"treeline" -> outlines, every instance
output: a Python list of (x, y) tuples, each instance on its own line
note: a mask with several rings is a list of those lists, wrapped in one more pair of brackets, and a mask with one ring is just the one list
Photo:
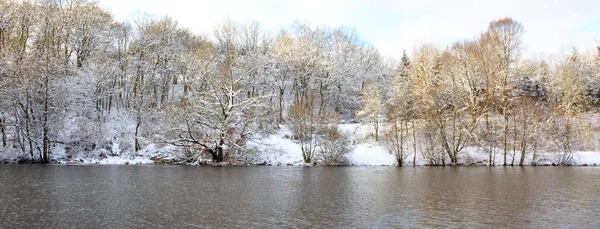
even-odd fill
[(210, 157), (214, 162), (248, 160), (248, 140), (287, 124), (301, 148), (306, 162), (313, 162), (317, 153), (332, 164), (339, 163), (348, 140), (335, 129), (338, 123), (358, 118), (374, 125), (374, 139), (386, 145), (402, 166), (409, 152), (419, 152), (433, 164), (457, 163), (460, 154), (466, 146), (479, 147), (490, 155), (489, 163), (493, 164), (497, 154), (505, 157), (504, 164), (516, 164), (514, 155), (519, 152), (521, 165), (528, 152), (548, 151), (561, 152), (561, 163), (570, 164), (573, 151), (583, 148), (592, 131), (580, 114), (600, 104), (600, 47), (597, 55), (581, 55), (575, 50), (560, 63), (549, 64), (521, 58), (523, 26), (510, 18), (493, 21), (479, 39), (457, 43), (443, 49), (428, 45), (415, 48), (411, 61), (405, 52), (400, 62), (387, 61), (371, 46), (359, 38), (354, 30), (345, 27), (331, 28), (300, 22), (272, 36), (255, 23), (238, 24), (227, 20), (216, 26), (212, 34), (195, 34), (168, 17), (141, 16), (129, 22), (119, 22), (108, 12), (89, 0), (51, 1), (0, 1), (0, 127), (3, 153), (14, 153), (24, 160), (50, 162), (53, 151), (64, 148), (69, 156), (98, 152), (105, 154), (135, 153), (162, 144), (176, 145), (180, 150), (172, 153), (191, 160)]
[[(402, 144), (409, 137), (407, 128), (421, 133), (423, 144), (422, 154), (433, 165), (456, 163), (465, 147), (476, 147), (488, 155), (487, 164), (495, 166), (496, 156), (502, 156), (503, 165), (523, 165), (529, 153), (533, 153), (532, 165), (537, 162), (538, 152), (556, 152), (556, 162), (563, 165), (572, 163), (573, 151), (588, 149), (595, 144), (597, 139), (593, 139), (590, 122), (580, 114), (598, 106), (600, 99), (600, 46), (596, 55), (582, 56), (574, 48), (572, 54), (551, 67), (544, 61), (529, 60), (521, 58), (523, 26), (509, 17), (492, 21), (478, 39), (458, 42), (442, 50), (432, 46), (422, 46), (415, 50), (412, 63), (405, 54), (391, 84), (390, 103), (383, 103), (387, 117), (392, 126), (387, 134), (388, 147), (397, 155), (398, 163), (402, 164), (407, 154)], [(363, 102), (380, 104), (377, 96)], [(371, 108), (370, 117), (376, 117)], [(377, 93), (370, 90), (365, 93)]]

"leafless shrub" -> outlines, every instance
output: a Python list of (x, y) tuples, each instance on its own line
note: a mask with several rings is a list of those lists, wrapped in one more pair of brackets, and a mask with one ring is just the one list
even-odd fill
[(322, 159), (323, 164), (328, 165), (338, 165), (343, 164), (345, 155), (350, 149), (350, 138), (345, 134), (340, 132), (336, 125), (334, 126), (329, 126), (325, 127), (320, 131), (319, 150)]

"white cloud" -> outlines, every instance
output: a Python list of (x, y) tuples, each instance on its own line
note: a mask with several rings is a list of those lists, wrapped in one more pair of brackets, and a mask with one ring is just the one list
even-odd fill
[(346, 25), (355, 27), (362, 37), (379, 49), (384, 56), (398, 57), (404, 48), (410, 52), (417, 44), (432, 43), (443, 47), (454, 41), (476, 38), (485, 28), (491, 20), (509, 16), (523, 23), (526, 30), (524, 38), (525, 54), (530, 56), (539, 53), (555, 53), (570, 50), (571, 46), (587, 51), (600, 43), (600, 18), (596, 12), (600, 7), (600, 1), (592, 0), (574, 0), (570, 1), (548, 0), (505, 0), (501, 1), (479, 0), (457, 0), (453, 1), (439, 0), (429, 1), (377, 0), (373, 1), (351, 0), (332, 0), (328, 1), (314, 0), (283, 1), (273, 0), (247, 1), (243, 0), (199, 1), (171, 0), (100, 0), (100, 4), (114, 13), (118, 20), (126, 20), (139, 11), (147, 12), (158, 15), (168, 15), (178, 20), (182, 25), (200, 33), (210, 33), (215, 26), (226, 18), (240, 22), (257, 21), (274, 34), (280, 29), (290, 25), (296, 20), (308, 21), (315, 24), (334, 26)]

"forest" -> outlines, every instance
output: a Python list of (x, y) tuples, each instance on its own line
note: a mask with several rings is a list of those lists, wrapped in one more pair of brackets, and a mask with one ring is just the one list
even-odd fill
[[(496, 18), (475, 38), (456, 42), (446, 47), (427, 44), (407, 48), (399, 61), (384, 57), (351, 27), (329, 27), (299, 21), (279, 31), (267, 31), (255, 22), (239, 23), (227, 19), (216, 26), (211, 34), (196, 34), (171, 18), (141, 14), (132, 20), (123, 23), (92, 0), (42, 0), (22, 1), (0, 0), (0, 161), (8, 163), (51, 163), (89, 158), (102, 158), (133, 155), (152, 157), (156, 163), (227, 163), (250, 164), (261, 163), (260, 140), (286, 130), (284, 137), (295, 143), (305, 164), (344, 165), (344, 156), (359, 142), (369, 142), (382, 147), (394, 157), (398, 166), (415, 165), (418, 157), (429, 165), (454, 165), (466, 163), (464, 155), (467, 150), (474, 150), (485, 156), (484, 165), (535, 165), (545, 155), (551, 155), (556, 165), (572, 165), (576, 151), (598, 151), (600, 142), (597, 112), (600, 105), (600, 46), (595, 50), (576, 50), (552, 59), (541, 60), (525, 57), (523, 41), (527, 26), (512, 18)], [(363, 126), (369, 130), (364, 138), (356, 139), (340, 129), (345, 125)]]

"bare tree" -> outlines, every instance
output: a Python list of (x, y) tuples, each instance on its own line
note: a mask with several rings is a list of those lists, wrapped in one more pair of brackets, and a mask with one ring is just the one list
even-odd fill
[(252, 61), (246, 61), (248, 50), (241, 48), (243, 43), (247, 41), (243, 37), (239, 40), (239, 26), (231, 22), (227, 21), (215, 31), (216, 47), (206, 45), (195, 53), (204, 56), (197, 56), (200, 61), (191, 63), (190, 70), (196, 70), (193, 88), (193, 96), (190, 100), (190, 104), (186, 110), (190, 114), (186, 121), (186, 128), (180, 134), (176, 144), (187, 146), (197, 147), (211, 155), (213, 161), (218, 163), (229, 160), (231, 155), (239, 157), (243, 151), (246, 142), (258, 129), (257, 123), (267, 109), (264, 96), (254, 95), (248, 92), (252, 74), (260, 67), (259, 63)]
[[(303, 103), (299, 104), (293, 104), (288, 107), (288, 118), (287, 122), (294, 138), (300, 143), (303, 158), (305, 163), (311, 163), (313, 161), (318, 144), (318, 134), (321, 128), (321, 116), (319, 115), (317, 106), (311, 103)], [(312, 99), (308, 101), (315, 101)]]
[(557, 68), (554, 84), (555, 88), (554, 97), (557, 101), (557, 106), (551, 122), (554, 128), (548, 129), (552, 133), (554, 140), (554, 144), (559, 151), (558, 158), (558, 163), (562, 165), (568, 165), (572, 163), (574, 149), (576, 145), (581, 144), (587, 133), (584, 126), (590, 126), (582, 124), (586, 121), (580, 118), (579, 114), (588, 109), (589, 103), (585, 96), (582, 82), (581, 65), (578, 52), (574, 49), (570, 57)]
[(412, 122), (413, 146), (413, 166), (416, 166), (416, 144), (415, 123), (414, 119), (417, 114), (414, 101), (417, 100), (411, 89), (413, 85), (413, 80), (408, 57), (404, 51), (401, 64), (392, 81), (391, 91), (392, 93), (390, 101), (389, 100), (387, 115), (389, 127), (385, 135), (384, 142), (389, 152), (396, 155), (398, 166), (402, 166), (408, 154), (408, 150), (404, 147), (408, 148), (408, 143), (409, 133), (408, 123)]
[(491, 45), (492, 54), (497, 57), (501, 77), (500, 82), (496, 85), (499, 92), (497, 95), (499, 98), (496, 106), (502, 115), (504, 119), (503, 146), (504, 150), (503, 165), (507, 166), (507, 156), (510, 147), (508, 143), (509, 135), (509, 124), (511, 116), (511, 108), (513, 108), (513, 98), (510, 91), (511, 87), (511, 83), (514, 76), (513, 65), (519, 57), (524, 29), (520, 23), (510, 18), (502, 18), (504, 19), (495, 20), (491, 22), (485, 34), (483, 39), (489, 40), (488, 45)]
[(379, 130), (380, 124), (379, 117), (383, 110), (382, 96), (381, 95), (378, 82), (370, 82), (366, 87), (361, 90), (361, 102), (363, 107), (356, 115), (365, 119), (373, 125), (374, 131), (374, 135), (375, 141), (379, 141)]
[(340, 131), (335, 121), (334, 124), (323, 127), (320, 132), (319, 149), (320, 154), (325, 165), (339, 165), (344, 163), (344, 157), (346, 153), (350, 151), (350, 140), (348, 136)]

